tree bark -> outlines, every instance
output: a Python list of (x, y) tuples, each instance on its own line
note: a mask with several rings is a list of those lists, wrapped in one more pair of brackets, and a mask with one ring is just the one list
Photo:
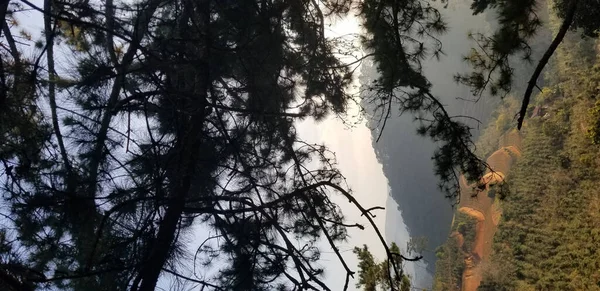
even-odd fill
[[(6, 15), (8, 6), (10, 1), (8, 0), (0, 0), (0, 20), (2, 24), (5, 23), (6, 19)], [(0, 34), (1, 36), (1, 32)]]

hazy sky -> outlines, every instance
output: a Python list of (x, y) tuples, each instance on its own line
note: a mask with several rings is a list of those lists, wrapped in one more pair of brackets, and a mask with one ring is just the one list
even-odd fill
[[(387, 207), (385, 211), (377, 211), (374, 220), (383, 234), (385, 230), (386, 215), (393, 215), (392, 222), (397, 222), (396, 242), (402, 249), (408, 239), (408, 232), (397, 210), (397, 206), (392, 199), (388, 202), (389, 195), (388, 182), (383, 172), (382, 166), (377, 160), (371, 141), (371, 132), (362, 121), (350, 128), (339, 119), (331, 115), (330, 117), (318, 123), (307, 121), (298, 124), (298, 132), (300, 137), (310, 142), (323, 143), (331, 150), (335, 152), (339, 168), (345, 177), (357, 200), (366, 208), (377, 206)], [(349, 266), (355, 271), (358, 263), (355, 256), (351, 251), (353, 247), (367, 244), (378, 259), (384, 259), (385, 255), (382, 245), (373, 228), (368, 227), (364, 230), (353, 228), (349, 231), (350, 237), (346, 244), (340, 246)], [(330, 253), (323, 259), (326, 266), (327, 283), (333, 290), (342, 290), (345, 278), (345, 270), (334, 255)], [(353, 16), (349, 16), (343, 19), (333, 22), (326, 30), (326, 36), (333, 37), (356, 34), (360, 32), (359, 21)], [(367, 226), (368, 222), (354, 206), (345, 199), (338, 196), (333, 200), (339, 204), (349, 222), (357, 222)], [(406, 265), (406, 273), (413, 275), (415, 270), (411, 263)], [(359, 86), (356, 75), (354, 87)], [(356, 114), (356, 109), (350, 111), (351, 115)], [(354, 290), (354, 283), (352, 283), (349, 290)], [(324, 247), (323, 251), (332, 251)], [(359, 68), (356, 72), (360, 72)]]

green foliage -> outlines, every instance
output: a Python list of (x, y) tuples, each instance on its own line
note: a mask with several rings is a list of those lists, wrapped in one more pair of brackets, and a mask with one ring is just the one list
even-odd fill
[[(19, 266), (24, 267), (37, 287), (54, 290), (154, 290), (159, 277), (215, 290), (257, 290), (323, 288), (323, 270), (317, 266), (320, 252), (317, 241), (327, 240), (333, 248), (348, 237), (340, 207), (328, 198), (333, 192), (353, 198), (344, 187), (332, 153), (323, 146), (305, 143), (296, 133), (295, 120), (307, 118), (319, 120), (332, 113), (343, 114), (350, 99), (346, 92), (352, 79), (350, 68), (342, 63), (337, 54), (349, 48), (324, 36), (326, 18), (348, 14), (350, 2), (324, 1), (306, 3), (301, 1), (155, 1), (106, 1), (101, 3), (42, 1), (45, 7), (10, 5), (9, 12), (37, 10), (44, 21), (44, 38), (31, 61), (16, 45), (11, 32), (20, 28), (6, 25), (1, 37), (5, 50), (0, 53), (0, 157), (3, 209), (11, 219), (3, 220), (3, 230), (11, 231), (12, 247), (3, 265), (20, 256)], [(213, 234), (193, 255), (187, 254), (190, 229), (201, 224)], [(178, 270), (182, 264), (206, 271), (206, 282), (190, 279), (187, 270)], [(2, 10), (3, 21), (12, 19), (6, 15), (7, 1)], [(220, 262), (207, 269), (212, 261)]]
[(478, 286), (477, 290), (480, 291), (505, 291), (514, 290), (508, 287), (507, 287), (501, 283), (499, 283), (491, 281), (484, 281)]
[(479, 285), (478, 290), (486, 290), (490, 291), (495, 290), (503, 290), (507, 291), (512, 290), (529, 290), (526, 288), (518, 288), (519, 285), (526, 285), (515, 281), (516, 271), (514, 265), (514, 258), (510, 252), (505, 252), (496, 248), (496, 252), (492, 256), (490, 261), (483, 263), (481, 270), (483, 279)]
[[(506, 193), (503, 189), (502, 218), (495, 236), (491, 258), (482, 263), (483, 277), (479, 290), (598, 290), (600, 275), (595, 267), (600, 261), (600, 254), (596, 247), (600, 239), (597, 235), (599, 207), (600, 203), (594, 189), (600, 187), (599, 165), (600, 151), (593, 143), (599, 117), (596, 108), (599, 71), (595, 69), (594, 42), (568, 34), (556, 53), (546, 77), (546, 87), (535, 98), (534, 103), (545, 108), (543, 116), (529, 120), (524, 132), (522, 155), (507, 177)], [(450, 266), (454, 267), (463, 265), (449, 247), (456, 243), (450, 240), (438, 250), (439, 261), (434, 286), (437, 290), (452, 290), (462, 274), (458, 272), (452, 277)], [(500, 108), (478, 142), (479, 152), (484, 155), (494, 152), (504, 119)], [(555, 30), (560, 24), (560, 20), (551, 15), (551, 25)], [(455, 260), (455, 265), (448, 264), (448, 260)], [(458, 230), (466, 227), (458, 223)]]
[(540, 90), (542, 91), (536, 95), (534, 102), (534, 104), (539, 105), (544, 105), (550, 103), (556, 99), (556, 98), (560, 98), (560, 93), (557, 86), (553, 86), (551, 87), (544, 87)]
[[(524, 133), (522, 157), (512, 170), (507, 180), (510, 191), (502, 204), (502, 220), (495, 236), (492, 257), (479, 290), (597, 290), (600, 274), (595, 266), (600, 262), (598, 227), (599, 200), (595, 191), (600, 185), (599, 159), (600, 151), (594, 144), (593, 128), (598, 119), (595, 112), (596, 96), (596, 80), (600, 75), (597, 70), (589, 70), (592, 66), (589, 40), (567, 37), (565, 43), (557, 50), (549, 90), (541, 93), (536, 101), (549, 107), (548, 117), (530, 119)], [(586, 124), (592, 124), (591, 131)]]
[(455, 237), (450, 237), (446, 243), (436, 249), (436, 256), (438, 259), (436, 262), (436, 270), (433, 285), (433, 290), (460, 290), (462, 283), (462, 274), (465, 267), (464, 256), (459, 247)]
[[(356, 288), (361, 288), (365, 291), (390, 290), (391, 289), (402, 291), (409, 291), (411, 286), (410, 279), (405, 275), (397, 276), (390, 272), (391, 267), (389, 260), (385, 260), (381, 262), (377, 262), (377, 261), (370, 252), (367, 246), (363, 244), (363, 248), (355, 247), (353, 251), (357, 256), (359, 261), (358, 269), (358, 281), (356, 284)], [(394, 243), (392, 243), (389, 248), (390, 252), (394, 254), (392, 264), (396, 265), (397, 268), (402, 269), (402, 259), (400, 256), (400, 248)], [(392, 285), (389, 283), (391, 279)]]
[(488, 157), (498, 149), (499, 138), (515, 125), (514, 113), (518, 111), (519, 102), (514, 96), (508, 96), (503, 98), (502, 102), (495, 110), (492, 114), (491, 119), (494, 122), (490, 122), (483, 130), (476, 142), (476, 154), (483, 159)]
[[(3, 169), (2, 194), (11, 218), (3, 227), (12, 231), (13, 245), (3, 238), (1, 247), (9, 253), (1, 263), (11, 262), (33, 275), (27, 279), (46, 289), (91, 290), (154, 290), (159, 277), (192, 282), (203, 288), (233, 290), (324, 289), (317, 244), (325, 239), (333, 249), (348, 236), (341, 209), (328, 198), (335, 192), (357, 203), (343, 186), (343, 176), (335, 167), (334, 155), (323, 146), (307, 144), (297, 134), (296, 121), (306, 118), (321, 120), (330, 113), (343, 114), (352, 97), (347, 94), (354, 73), (338, 56), (351, 53), (341, 40), (325, 38), (326, 18), (347, 15), (354, 1), (172, 1), (140, 0), (135, 3), (109, 0), (101, 3), (44, 1), (45, 7), (28, 7), (44, 11), (44, 40), (30, 40), (40, 57), (28, 60), (16, 45), (11, 31), (19, 29), (7, 25), (2, 34), (6, 49), (0, 55), (0, 159)], [(464, 173), (468, 180), (478, 180), (486, 169), (473, 151), (470, 127), (452, 118), (430, 89), (431, 85), (422, 73), (421, 61), (442, 54), (442, 44), (436, 37), (446, 29), (441, 12), (424, 1), (361, 0), (356, 10), (366, 30), (361, 43), (371, 52), (379, 75), (365, 84), (363, 99), (380, 118), (382, 131), (391, 110), (413, 113), (421, 123), (418, 133), (431, 138), (440, 145), (433, 157), (441, 188), (454, 198), (459, 194), (457, 171)], [(481, 70), (501, 70), (489, 81), (479, 72), (461, 80), (478, 88), (490, 84), (493, 93), (509, 89), (512, 75), (506, 55), (531, 53), (526, 41), (539, 27), (534, 1), (489, 2), (500, 8), (501, 29), (490, 38), (473, 37), (497, 53), (489, 60), (482, 59), (482, 53), (475, 51), (467, 58)], [(403, 262), (398, 254), (378, 264), (365, 248), (355, 251), (362, 256), (364, 286), (406, 290), (410, 284), (407, 277), (396, 273), (390, 282), (382, 275)], [(569, 143), (570, 128), (563, 125), (581, 115), (562, 105), (542, 133), (562, 136), (553, 148)], [(185, 242), (190, 229), (198, 223), (210, 229), (214, 235), (198, 249), (193, 262), (186, 261)], [(445, 286), (455, 288), (461, 268), (458, 248), (440, 249), (441, 268), (450, 274)], [(186, 278), (176, 267), (185, 262), (215, 268), (205, 282)], [(468, 247), (472, 239), (471, 222), (458, 217), (457, 226)], [(494, 127), (497, 133), (507, 127), (511, 116), (505, 114)], [(580, 171), (576, 164), (571, 166), (580, 179), (589, 179), (594, 173)], [(576, 55), (555, 65), (592, 59)], [(11, 3), (10, 13), (24, 10), (21, 4)], [(51, 112), (47, 123), (38, 104)], [(478, 0), (475, 11), (482, 11), (488, 4)], [(594, 165), (593, 156), (579, 161)], [(391, 253), (400, 253), (397, 246), (391, 245)], [(23, 42), (33, 35), (23, 32)], [(578, 161), (573, 155), (564, 154), (569, 160)], [(531, 247), (517, 247), (521, 253)]]
[[(504, 95), (512, 92), (521, 94), (527, 85), (524, 81), (529, 79), (532, 69), (528, 68), (522, 81), (514, 77), (517, 72), (527, 67), (522, 65), (522, 61), (538, 60), (548, 47), (551, 36), (548, 29), (542, 25), (548, 16), (550, 27), (556, 31), (562, 25), (571, 7), (575, 4), (572, 22), (566, 25), (573, 30), (580, 30), (583, 36), (597, 37), (600, 26), (600, 22), (597, 16), (600, 11), (600, 7), (596, 2), (571, 0), (541, 1), (530, 0), (526, 1), (474, 0), (471, 8), (475, 14), (488, 12), (495, 15), (498, 25), (492, 34), (475, 33), (471, 36), (476, 45), (464, 59), (474, 68), (470, 74), (456, 75), (456, 80), (471, 87), (474, 93), (479, 94), (488, 89), (492, 95), (500, 94)], [(548, 13), (546, 6), (552, 7), (553, 13)], [(578, 37), (573, 34), (567, 38)], [(536, 55), (540, 57), (530, 58)]]
[(589, 111), (590, 119), (592, 123), (591, 127), (587, 130), (587, 134), (588, 138), (592, 141), (592, 143), (596, 145), (600, 144), (600, 100), (594, 104), (594, 107), (590, 108)]
[[(454, 218), (451, 235), (445, 243), (436, 249), (436, 256), (438, 259), (436, 262), (436, 269), (433, 286), (433, 290), (460, 290), (462, 285), (462, 276), (465, 269), (465, 258), (471, 253), (475, 239), (476, 224), (476, 220), (466, 214), (456, 211)], [(459, 246), (459, 241), (462, 242), (462, 246)]]
[(457, 212), (454, 219), (454, 224), (452, 230), (459, 233), (463, 236), (464, 242), (462, 248), (463, 252), (467, 253), (471, 252), (475, 240), (476, 230), (476, 220), (468, 215), (461, 212)]
[(407, 244), (407, 253), (409, 254), (416, 253), (418, 254), (423, 252), (427, 247), (428, 241), (427, 237), (411, 237), (408, 243)]
[(367, 245), (363, 245), (362, 248), (355, 247), (353, 251), (357, 256), (359, 261), (358, 268), (358, 281), (356, 284), (356, 288), (362, 288), (366, 291), (377, 291), (377, 286), (381, 283), (379, 282), (381, 275), (380, 276), (382, 266), (379, 262), (378, 264), (375, 259), (368, 249)]
[[(343, 115), (352, 97), (347, 94), (354, 71), (342, 62), (340, 56), (352, 54), (354, 47), (341, 40), (325, 38), (326, 19), (348, 15), (354, 1), (212, 1), (108, 0), (100, 3), (45, 1), (42, 8), (30, 3), (11, 3), (10, 14), (17, 11), (43, 11), (44, 39), (30, 41), (37, 57), (29, 61), (15, 44), (10, 28), (3, 30), (2, 41), (7, 43), (0, 59), (1, 86), (0, 113), (0, 158), (6, 178), (2, 180), (2, 193), (11, 219), (3, 228), (13, 230), (14, 242), (24, 253), (18, 265), (41, 277), (31, 281), (41, 288), (75, 290), (154, 290), (159, 277), (199, 285), (199, 289), (228, 290), (325, 289), (322, 268), (318, 267), (320, 241), (327, 241), (333, 249), (348, 237), (340, 207), (328, 198), (334, 193), (344, 195), (360, 207), (345, 187), (332, 153), (323, 146), (308, 144), (297, 135), (296, 121), (309, 118), (319, 121), (331, 113)], [(484, 172), (482, 164), (472, 152), (470, 128), (451, 118), (434, 95), (421, 69), (421, 60), (442, 53), (437, 35), (446, 29), (440, 12), (425, 1), (361, 1), (356, 8), (366, 30), (361, 43), (372, 51), (380, 76), (368, 83), (376, 93), (368, 98), (378, 108), (400, 105), (399, 111), (434, 117), (432, 122), (423, 121), (420, 132), (442, 145), (434, 156), (442, 187), (453, 196), (457, 193), (456, 167), (475, 180)], [(395, 254), (376, 271), (381, 288), (406, 290), (410, 284), (402, 273), (383, 281), (383, 270), (399, 269), (402, 257)], [(210, 229), (211, 237), (191, 256), (185, 252), (189, 231), (198, 224)], [(203, 281), (191, 279), (177, 266), (193, 263), (193, 269), (210, 270)], [(35, 34), (22, 33), (25, 41)], [(47, 117), (35, 105), (42, 104)], [(394, 244), (391, 252), (400, 252)]]
[[(600, 19), (597, 17), (600, 13), (600, 6), (596, 3), (588, 1), (579, 1), (578, 5), (573, 22), (571, 25), (571, 29), (575, 30), (580, 29), (584, 36), (593, 37), (597, 37), (600, 29)], [(559, 17), (564, 18), (570, 2), (570, 0), (555, 0), (555, 9)]]

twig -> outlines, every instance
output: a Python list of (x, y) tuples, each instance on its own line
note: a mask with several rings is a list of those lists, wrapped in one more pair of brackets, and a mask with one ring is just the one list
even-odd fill
[(162, 268), (162, 270), (179, 278), (183, 279), (196, 283), (201, 284), (204, 286), (208, 286), (216, 289), (217, 290), (223, 290), (223, 289), (216, 285), (209, 283), (208, 282), (199, 280), (185, 276), (171, 270), (164, 268)]
[(391, 110), (392, 100), (391, 98), (388, 98), (388, 106), (386, 114), (383, 120), (383, 124), (382, 125), (376, 141), (377, 142), (379, 141), (382, 135), (386, 125), (388, 119), (390, 115)]
[[(385, 210), (385, 208), (380, 206), (376, 206), (366, 209), (366, 213), (372, 217), (377, 217), (370, 212), (373, 210)], [(361, 216), (365, 215), (365, 213), (361, 213)]]

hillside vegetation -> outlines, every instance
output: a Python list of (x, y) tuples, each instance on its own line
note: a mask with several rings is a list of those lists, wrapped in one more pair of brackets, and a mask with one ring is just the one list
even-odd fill
[[(493, 230), (493, 243), (490, 242), (491, 254), (478, 263), (481, 283), (476, 290), (600, 290), (600, 198), (598, 194), (600, 183), (600, 69), (597, 59), (597, 40), (588, 38), (582, 39), (576, 32), (568, 35), (555, 54), (546, 73), (543, 87), (530, 107), (518, 146), (520, 150), (518, 159), (506, 175), (506, 184), (500, 188), (481, 192), (469, 199), (480, 200), (483, 193), (495, 202), (493, 206), (500, 214), (498, 228)], [(516, 143), (511, 127), (515, 125), (512, 119), (518, 100), (508, 97), (497, 111), (478, 142), (478, 154), (499, 165), (505, 160), (497, 150)], [(470, 255), (460, 248), (460, 240), (452, 233), (445, 244), (437, 250), (444, 256), (439, 256), (433, 290), (472, 290), (472, 286), (467, 287), (463, 284), (465, 263)], [(550, 15), (550, 27), (556, 31), (557, 23)], [(469, 187), (463, 190), (472, 193)]]
[(477, 148), (481, 156), (487, 156), (486, 162), (491, 167), (478, 183), (468, 184), (465, 178), (461, 176), (461, 197), (452, 226), (452, 231), (446, 243), (439, 247), (435, 252), (438, 258), (433, 290), (463, 290), (472, 291), (476, 290), (482, 280), (483, 270), (486, 269), (492, 252), (492, 242), (501, 216), (500, 199), (506, 196), (508, 190), (508, 186), (505, 180), (517, 160), (522, 156), (521, 149), (522, 145), (520, 133), (515, 129), (510, 129), (509, 120), (503, 117), (517, 109), (517, 101), (513, 98), (507, 98), (498, 108), (494, 114), (495, 119), (487, 126), (477, 144)]
[(476, 220), (463, 213), (457, 212), (454, 218), (451, 235), (446, 243), (436, 249), (436, 255), (437, 259), (436, 266), (436, 279), (434, 282), (434, 290), (459, 290), (462, 283), (462, 275), (466, 267), (465, 258), (469, 254), (473, 247), (475, 236)]
[(597, 191), (600, 187), (600, 148), (596, 145), (598, 133), (598, 93), (600, 81), (600, 71), (596, 62), (595, 41), (572, 35), (558, 50), (547, 78), (549, 84), (536, 99), (537, 106), (546, 109), (544, 115), (530, 119), (524, 130), (523, 157), (507, 178), (510, 192), (502, 203), (503, 216), (494, 241), (494, 253), (479, 290), (600, 290), (600, 198)]

